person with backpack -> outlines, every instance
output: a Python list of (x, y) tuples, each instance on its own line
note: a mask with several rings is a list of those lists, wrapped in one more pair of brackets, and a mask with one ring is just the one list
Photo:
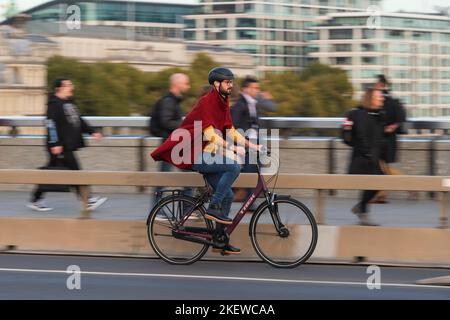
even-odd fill
[[(344, 143), (352, 147), (352, 151), (351, 160), (349, 168), (349, 174), (372, 175), (383, 175), (379, 162), (380, 158), (384, 132), (384, 121), (382, 108), (384, 99), (381, 91), (371, 88), (365, 92), (362, 105), (348, 112), (342, 127), (342, 136)], [(369, 201), (376, 195), (377, 191), (367, 190), (362, 192), (360, 201), (352, 208), (352, 212), (358, 216), (361, 225), (370, 226), (377, 226), (370, 218), (368, 207)]]
[[(154, 136), (162, 138), (161, 144), (170, 136), (173, 131), (179, 127), (182, 122), (182, 118), (181, 103), (183, 99), (183, 94), (190, 90), (190, 79), (186, 74), (180, 73), (175, 73), (170, 78), (170, 84), (169, 91), (157, 101), (150, 114), (149, 133)], [(164, 172), (169, 172), (175, 169), (169, 162), (161, 162), (160, 164), (159, 171)], [(158, 195), (161, 191), (163, 187), (157, 187), (155, 190), (155, 196), (154, 200), (156, 203), (159, 199)]]

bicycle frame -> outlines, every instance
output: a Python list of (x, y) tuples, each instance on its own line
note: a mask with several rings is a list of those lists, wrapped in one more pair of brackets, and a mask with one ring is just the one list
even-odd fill
[[(277, 212), (273, 208), (272, 204), (275, 196), (269, 192), (267, 185), (261, 174), (259, 165), (257, 165), (258, 181), (257, 185), (252, 193), (240, 209), (234, 218), (232, 224), (224, 226), (224, 230), (229, 236), (233, 232), (257, 197), (262, 193), (264, 193), (266, 200), (269, 205), (269, 209), (275, 226), (278, 232), (282, 232), (281, 228), (285, 226), (281, 222)], [(184, 224), (187, 220), (189, 216), (195, 209), (203, 204), (206, 197), (206, 192), (199, 198), (198, 198), (195, 204), (187, 213), (177, 226), (181, 228), (172, 232), (174, 232), (174, 236), (178, 235), (185, 240), (202, 243), (214, 240), (213, 239), (213, 235), (205, 228), (184, 226)], [(197, 239), (199, 238), (202, 238), (206, 240)]]

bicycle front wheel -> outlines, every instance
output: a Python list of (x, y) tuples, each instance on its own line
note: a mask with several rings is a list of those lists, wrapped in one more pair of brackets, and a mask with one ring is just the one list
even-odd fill
[[(274, 201), (273, 212), (270, 212), (268, 203), (265, 203), (254, 215), (250, 224), (250, 235), (253, 247), (261, 259), (273, 266), (283, 268), (292, 268), (298, 266), (306, 261), (313, 253), (317, 243), (318, 233), (317, 225), (313, 215), (307, 207), (299, 201), (292, 199), (278, 199)], [(275, 227), (275, 223), (279, 224), (280, 230)]]
[[(190, 264), (202, 258), (209, 248), (209, 244), (191, 242), (181, 239), (175, 238), (172, 231), (176, 229), (176, 225), (180, 220), (195, 204), (195, 199), (187, 196), (170, 196), (161, 200), (156, 207), (153, 208), (148, 217), (148, 237), (151, 245), (155, 253), (161, 258), (170, 264), (185, 265)], [(192, 213), (189, 218), (184, 224), (182, 228), (187, 229), (196, 230), (197, 232), (212, 233), (213, 227), (212, 223), (204, 217), (205, 213), (203, 207), (198, 207)]]

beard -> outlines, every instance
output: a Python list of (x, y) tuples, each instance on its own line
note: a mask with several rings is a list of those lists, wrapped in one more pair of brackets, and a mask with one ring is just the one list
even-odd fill
[(224, 96), (230, 96), (232, 92), (232, 89), (223, 89), (220, 85), (219, 89), (219, 93)]

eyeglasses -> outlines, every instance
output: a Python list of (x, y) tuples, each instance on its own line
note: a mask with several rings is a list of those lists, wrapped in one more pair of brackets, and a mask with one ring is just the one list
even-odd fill
[(232, 86), (234, 83), (234, 81), (232, 80), (224, 80), (223, 83), (228, 86)]

